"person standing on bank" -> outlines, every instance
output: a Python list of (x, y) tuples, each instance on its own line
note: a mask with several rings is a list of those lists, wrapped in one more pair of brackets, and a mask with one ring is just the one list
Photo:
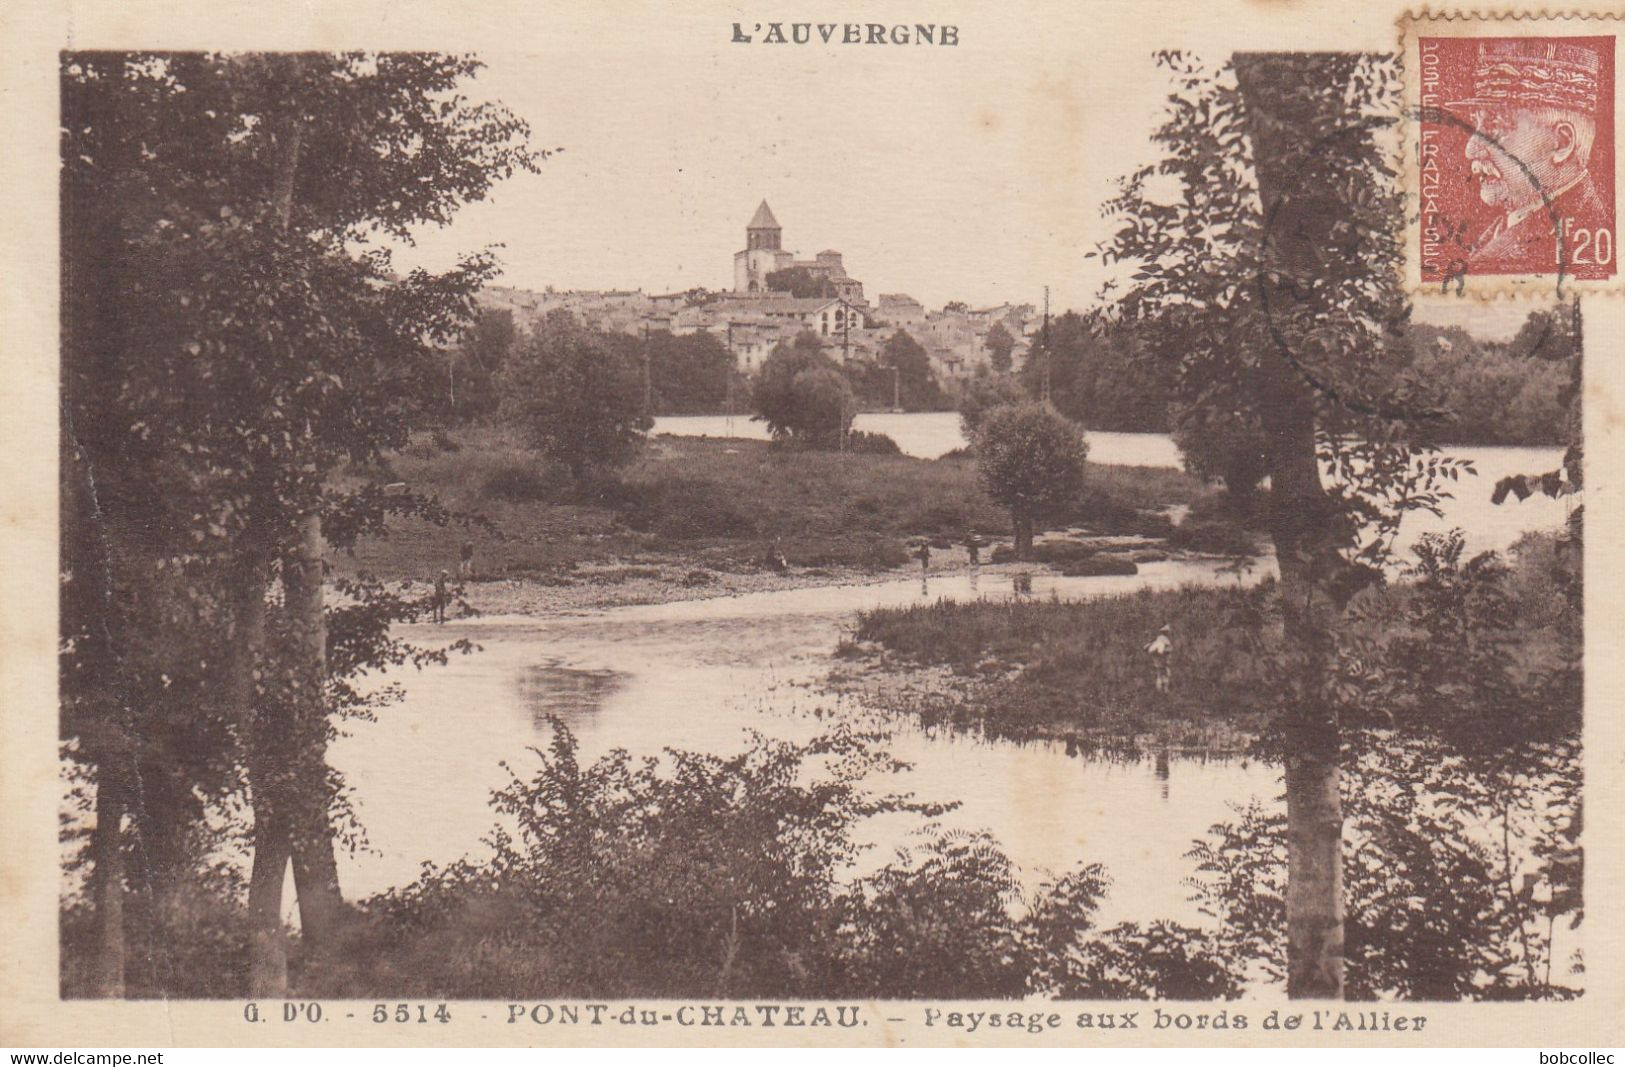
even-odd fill
[(461, 545), (459, 568), (459, 579), (469, 580), (474, 577), (474, 562), (475, 546), (470, 539)]
[(1154, 639), (1144, 648), (1153, 661), (1155, 691), (1160, 694), (1168, 694), (1171, 690), (1171, 625), (1164, 624)]
[(446, 610), (449, 599), (449, 571), (443, 569), (434, 582), (434, 590), (431, 603), (431, 619), (436, 623), (443, 624), (446, 620)]

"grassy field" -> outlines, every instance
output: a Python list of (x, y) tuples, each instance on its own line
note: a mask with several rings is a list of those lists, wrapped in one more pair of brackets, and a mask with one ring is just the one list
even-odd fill
[[(1015, 739), (1060, 738), (1103, 750), (1135, 751), (1148, 741), (1213, 752), (1241, 748), (1268, 716), (1259, 696), (1269, 685), (1261, 659), (1249, 648), (1262, 623), (1260, 591), (1192, 587), (1169, 591), (1145, 591), (1084, 601), (1028, 600), (954, 602), (865, 612), (854, 636), (916, 666), (942, 668), (952, 679), (926, 695), (903, 696), (900, 703), (931, 721), (976, 724), (990, 734)], [(1144, 650), (1163, 624), (1173, 625), (1172, 692), (1156, 693), (1151, 658)]]
[[(477, 570), (482, 576), (561, 580), (576, 566), (679, 557), (696, 566), (734, 572), (759, 568), (776, 539), (792, 567), (882, 570), (907, 562), (905, 540), (918, 536), (954, 541), (973, 531), (993, 540), (1009, 535), (1009, 517), (980, 491), (972, 460), (774, 451), (761, 441), (661, 437), (614, 479), (587, 491), (573, 487), (541, 458), (499, 430), (474, 430), (457, 433), (458, 450), (446, 451), (424, 439), (392, 459), (386, 471), (351, 471), (346, 477), (397, 480), (458, 510), (479, 514), (492, 521), (498, 533), (407, 521), (395, 523), (388, 538), (366, 542), (338, 566), (391, 578), (423, 578), (455, 566), (462, 541), (475, 541)], [(1189, 503), (1205, 491), (1201, 482), (1174, 469), (1090, 465), (1086, 492), (1051, 523), (1086, 526), (1099, 533), (1166, 532), (1168, 520), (1155, 513), (1171, 505)]]

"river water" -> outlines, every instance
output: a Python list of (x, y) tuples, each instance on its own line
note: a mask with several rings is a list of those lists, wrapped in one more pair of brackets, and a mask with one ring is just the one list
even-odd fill
[[(485, 617), (437, 627), (404, 627), (402, 635), (424, 645), (467, 636), (483, 649), (444, 666), (396, 673), (406, 697), (334, 743), (331, 760), (346, 776), (371, 848), (347, 858), (341, 874), (347, 896), (359, 897), (413, 880), (423, 863), (481, 854), (480, 839), (494, 824), (488, 794), (508, 781), (504, 760), (524, 777), (539, 765), (531, 746), (545, 747), (555, 715), (579, 737), (583, 761), (620, 747), (639, 755), (658, 755), (665, 746), (720, 753), (739, 751), (753, 730), (774, 737), (802, 740), (826, 728), (832, 717), (872, 725), (880, 714), (819, 689), (831, 666), (830, 654), (862, 609), (952, 599), (1020, 596), (1077, 598), (1196, 583), (1250, 582), (1271, 569), (1269, 561), (1239, 577), (1208, 563), (1170, 561), (1143, 565), (1136, 576), (1079, 578), (1032, 575), (1030, 592), (1015, 590), (1012, 575), (962, 573), (861, 585), (770, 592), (661, 605), (625, 607), (562, 617)], [(1194, 839), (1254, 796), (1276, 804), (1280, 787), (1278, 770), (1258, 763), (1173, 757), (1129, 764), (1069, 756), (1057, 745), (991, 741), (887, 718), (892, 753), (914, 766), (882, 788), (910, 790), (922, 801), (960, 803), (941, 825), (989, 830), (1022, 870), (1029, 886), (1084, 862), (1103, 862), (1115, 883), (1100, 919), (1200, 921), (1183, 881), (1195, 872), (1184, 854)], [(1407, 519), (1406, 536), (1459, 524), (1470, 528), (1473, 547), (1505, 549), (1525, 530), (1553, 527), (1564, 520), (1562, 504), (1541, 499), (1494, 509), (1486, 500), (1494, 479), (1508, 473), (1551, 469), (1559, 456), (1553, 449), (1474, 449), (1480, 475), (1447, 504), (1446, 516)], [(939, 455), (961, 443), (954, 414), (860, 416), (860, 427), (890, 433), (910, 455)], [(1178, 463), (1171, 441), (1158, 435), (1091, 434), (1091, 460), (1167, 467)], [(920, 828), (915, 817), (890, 816), (867, 827), (867, 865), (881, 865)], [(720, 433), (720, 418), (658, 419), (656, 432)], [(740, 437), (761, 427), (741, 418), (731, 428)]]

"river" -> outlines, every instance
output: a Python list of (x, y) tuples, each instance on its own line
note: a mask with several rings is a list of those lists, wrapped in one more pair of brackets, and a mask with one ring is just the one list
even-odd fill
[[(820, 690), (836, 644), (862, 609), (954, 598), (1026, 596), (1077, 598), (1183, 584), (1252, 581), (1270, 569), (1269, 561), (1241, 578), (1204, 562), (1146, 563), (1135, 577), (1032, 577), (1030, 594), (1015, 592), (1011, 576), (956, 574), (861, 585), (778, 591), (654, 606), (623, 607), (557, 618), (485, 617), (436, 627), (404, 627), (403, 636), (425, 644), (468, 636), (483, 650), (440, 667), (396, 673), (406, 696), (371, 722), (353, 723), (331, 749), (333, 764), (345, 774), (371, 847), (346, 858), (342, 876), (347, 896), (359, 897), (412, 880), (423, 863), (479, 854), (494, 817), (487, 805), (491, 790), (508, 782), (503, 760), (524, 776), (538, 765), (530, 746), (546, 746), (549, 714), (559, 717), (579, 737), (584, 760), (618, 747), (655, 756), (666, 746), (721, 753), (740, 750), (751, 730), (786, 739), (808, 738), (836, 718), (873, 724), (878, 713)], [(1184, 854), (1193, 840), (1253, 796), (1275, 804), (1280, 788), (1277, 769), (1244, 761), (1184, 759), (1123, 763), (1067, 756), (1060, 746), (984, 740), (887, 719), (893, 753), (914, 766), (893, 783), (925, 801), (960, 803), (942, 825), (991, 831), (1031, 885), (1082, 862), (1103, 862), (1115, 883), (1099, 917), (1105, 922), (1162, 918), (1200, 922), (1183, 881), (1195, 872)], [(1565, 517), (1562, 503), (1542, 498), (1495, 508), (1486, 500), (1494, 479), (1508, 473), (1551, 469), (1559, 455), (1554, 449), (1473, 449), (1480, 476), (1446, 505), (1446, 516), (1408, 518), (1406, 535), (1463, 524), (1474, 547), (1505, 549), (1525, 530), (1556, 526)], [(859, 427), (890, 433), (910, 455), (939, 455), (960, 443), (955, 415), (863, 416)], [(1161, 466), (1178, 463), (1171, 441), (1157, 435), (1091, 434), (1091, 460)], [(870, 865), (885, 863), (919, 826), (913, 817), (890, 816), (867, 827)], [(720, 419), (660, 419), (656, 432), (716, 432)], [(735, 433), (761, 426), (737, 418)]]

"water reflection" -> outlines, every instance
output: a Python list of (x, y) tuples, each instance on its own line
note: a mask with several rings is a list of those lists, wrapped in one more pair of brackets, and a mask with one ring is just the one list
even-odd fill
[[(345, 891), (359, 897), (413, 880), (423, 860), (445, 862), (483, 851), (479, 843), (495, 822), (488, 797), (509, 779), (501, 764), (528, 778), (551, 737), (545, 717), (556, 713), (578, 737), (583, 765), (616, 748), (656, 757), (665, 746), (726, 756), (743, 750), (752, 732), (803, 742), (840, 722), (888, 730), (890, 753), (913, 766), (898, 778), (874, 783), (878, 791), (910, 790), (922, 800), (960, 804), (940, 819), (944, 828), (989, 829), (1035, 889), (1048, 872), (1064, 872), (1083, 861), (1105, 863), (1117, 883), (1102, 922), (1166, 917), (1200, 922), (1181, 880), (1193, 873), (1184, 852), (1210, 826), (1231, 816), (1226, 803), (1279, 791), (1273, 767), (1171, 755), (1167, 778), (1149, 758), (1132, 761), (1056, 743), (1010, 743), (971, 733), (925, 729), (914, 720), (823, 689), (833, 647), (850, 628), (855, 610), (920, 603), (921, 585), (913, 576), (866, 586), (823, 587), (624, 608), (559, 618), (487, 617), (401, 635), (426, 642), (467, 636), (483, 651), (429, 670), (393, 672), (407, 697), (335, 743), (332, 758), (353, 786), (355, 804), (375, 851), (345, 858)], [(1137, 576), (1073, 578), (1027, 573), (1003, 589), (975, 586), (968, 571), (934, 572), (927, 581), (932, 598), (1038, 595), (1074, 598), (1201, 581), (1235, 583), (1208, 563), (1148, 563)], [(917, 817), (898, 817), (865, 827), (863, 865), (881, 866), (920, 829)], [(1170, 793), (1166, 780), (1177, 774), (1183, 787)]]
[(628, 676), (622, 672), (606, 669), (581, 669), (562, 666), (555, 662), (525, 668), (516, 681), (521, 701), (530, 710), (533, 721), (538, 728), (546, 728), (549, 718), (556, 717), (573, 732), (579, 732), (590, 718), (596, 716), (609, 694), (625, 685)]

